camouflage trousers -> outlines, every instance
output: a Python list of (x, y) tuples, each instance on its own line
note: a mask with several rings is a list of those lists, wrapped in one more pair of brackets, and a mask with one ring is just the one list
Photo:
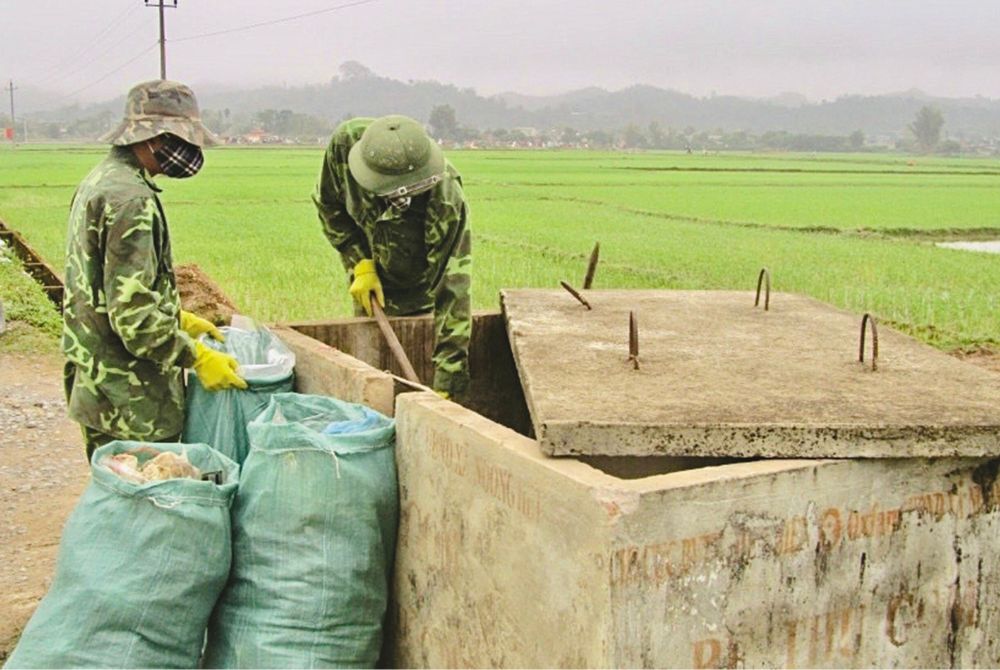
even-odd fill
[[(129, 438), (122, 438), (107, 434), (85, 425), (80, 424), (82, 432), (86, 454), (87, 461), (90, 462), (94, 452), (98, 448), (106, 444), (115, 440)], [(74, 383), (75, 373), (75, 367), (73, 363), (67, 362), (64, 368), (64, 389), (67, 402), (69, 401)], [(159, 440), (156, 442), (179, 442), (181, 437), (180, 434)]]
[[(121, 439), (117, 437), (101, 432), (87, 426), (81, 425), (86, 453), (87, 460), (90, 462), (94, 452), (100, 447), (113, 441)], [(180, 442), (181, 436), (178, 435), (160, 440), (156, 442), (167, 443)]]

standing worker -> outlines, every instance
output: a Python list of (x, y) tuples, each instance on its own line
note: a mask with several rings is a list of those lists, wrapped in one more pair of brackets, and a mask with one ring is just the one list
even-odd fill
[(394, 114), (376, 119), (358, 118), (346, 121), (336, 129), (326, 151), (314, 199), (326, 236), (339, 253), (348, 275), (349, 291), (356, 302), (356, 311), (372, 315), (372, 293), (388, 314), (404, 316), (433, 312), (435, 333), (433, 388), (445, 398), (463, 396), (469, 381), (468, 350), (471, 333), (470, 300), (471, 247), (468, 214), (459, 173), (444, 157), (441, 149), (415, 120)]
[(193, 176), (203, 165), (202, 147), (217, 142), (200, 120), (196, 99), (188, 86), (159, 79), (134, 86), (127, 97), (124, 121), (102, 139), (112, 145), (109, 155), (80, 183), (71, 203), (67, 244), (62, 349), (66, 357), (65, 382), (70, 417), (82, 425), (88, 460), (96, 448), (115, 439), (146, 441), (176, 441), (182, 432), (184, 400), (183, 369), (191, 366), (204, 386), (211, 390), (247, 386), (236, 373), (236, 359), (209, 348), (194, 339), (205, 333), (222, 340), (221, 334), (211, 322), (181, 310), (173, 269), (169, 230), (152, 176), (160, 174), (179, 179)]

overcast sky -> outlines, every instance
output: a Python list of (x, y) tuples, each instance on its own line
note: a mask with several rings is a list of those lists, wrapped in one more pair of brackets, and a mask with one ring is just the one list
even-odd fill
[[(764, 97), (794, 90), (816, 101), (848, 93), (877, 94), (916, 87), (934, 95), (1000, 97), (1000, 2), (989, 0), (728, 0), (520, 0), (179, 0), (177, 9), (167, 9), (168, 76), (197, 86), (211, 83), (247, 86), (271, 83), (295, 85), (328, 81), (343, 61), (358, 60), (381, 75), (402, 80), (431, 79), (473, 88), (484, 94), (512, 91), (531, 94), (557, 93), (591, 85), (616, 89), (640, 82), (698, 95), (723, 94)], [(0, 0), (0, 82), (56, 91), (68, 101), (105, 99), (124, 92), (132, 83), (159, 76), (157, 10), (138, 0), (59, 0)], [(305, 18), (212, 36), (198, 36), (327, 9)]]

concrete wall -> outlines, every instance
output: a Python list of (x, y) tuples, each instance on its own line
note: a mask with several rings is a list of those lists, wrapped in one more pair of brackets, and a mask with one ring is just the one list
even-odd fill
[[(533, 439), (431, 393), (407, 393), (396, 398), (401, 517), (391, 638), (395, 663), (400, 666), (807, 667), (919, 666), (980, 667), (1000, 665), (1000, 569), (993, 557), (1000, 526), (1000, 459), (710, 461), (662, 459), (545, 458)], [(303, 341), (289, 342), (300, 357), (299, 382), (338, 391), (347, 400), (360, 400), (372, 383), (351, 382), (352, 375), (383, 375), (376, 396), (382, 397), (389, 377), (327, 346)]]
[(993, 556), (999, 529), (997, 461), (943, 459), (939, 460), (763, 461), (692, 471), (628, 482), (622, 489), (638, 492), (638, 503), (616, 521), (610, 563), (617, 666), (767, 667), (954, 667), (995, 666), (1000, 658), (1000, 571)]
[[(397, 454), (400, 481), (401, 509), (395, 596), (395, 665), (402, 667), (580, 667), (609, 664), (614, 630), (609, 584), (601, 569), (611, 538), (603, 509), (593, 500), (593, 487), (608, 479), (580, 463), (551, 461), (541, 455), (534, 441), (430, 394), (408, 394), (398, 399)], [(575, 472), (580, 478), (566, 476), (566, 471)]]
[(401, 397), (398, 402), (398, 444), (403, 512), (400, 533), (397, 660), (403, 665), (462, 666), (771, 667), (995, 666), (1000, 658), (1000, 576), (993, 555), (1000, 525), (996, 460), (763, 461), (731, 464), (628, 480), (615, 478), (573, 459), (546, 459), (534, 442), (426, 394)]

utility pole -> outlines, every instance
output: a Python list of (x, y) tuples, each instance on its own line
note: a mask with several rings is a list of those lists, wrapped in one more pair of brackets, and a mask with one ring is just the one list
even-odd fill
[(10, 101), (11, 131), (10, 139), (13, 145), (16, 146), (16, 123), (15, 114), (14, 95), (14, 91), (17, 90), (14, 86), (12, 80), (9, 80), (8, 89)]
[(157, 7), (159, 11), (159, 35), (160, 57), (160, 79), (166, 79), (165, 19), (164, 8), (177, 8), (177, 0), (144, 0), (146, 7)]

